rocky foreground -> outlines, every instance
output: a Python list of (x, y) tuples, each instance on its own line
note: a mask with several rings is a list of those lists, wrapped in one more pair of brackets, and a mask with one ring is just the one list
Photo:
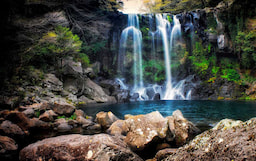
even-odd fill
[[(1, 160), (41, 160), (97, 160), (101, 161), (114, 160), (149, 160), (153, 161), (164, 160), (252, 160), (256, 159), (256, 117), (245, 122), (226, 119), (221, 121), (213, 128), (198, 135), (200, 131), (197, 127), (183, 117), (181, 111), (177, 110), (173, 112), (172, 116), (164, 117), (157, 111), (144, 115), (126, 115), (124, 120), (119, 119), (111, 112), (101, 112), (97, 114), (95, 121), (90, 117), (85, 115), (82, 111), (67, 105), (59, 103), (51, 104), (44, 103), (31, 106), (21, 107), (14, 111), (2, 111), (0, 114), (1, 119), (0, 130), (0, 156)], [(51, 135), (41, 137), (41, 141), (37, 138), (31, 139), (37, 134), (46, 132), (47, 130)], [(36, 117), (38, 108), (45, 109)], [(83, 135), (88, 132), (92, 135)], [(74, 129), (80, 129), (75, 132)]]

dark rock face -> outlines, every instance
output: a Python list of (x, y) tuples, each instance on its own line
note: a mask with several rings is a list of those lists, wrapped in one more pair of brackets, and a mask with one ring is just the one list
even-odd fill
[[(18, 146), (14, 140), (8, 137), (4, 136), (0, 136), (0, 158), (4, 155), (10, 155), (10, 154), (18, 149)], [(7, 156), (6, 156), (7, 158), (9, 157)]]
[(169, 156), (163, 160), (167, 161), (182, 160), (255, 160), (256, 156), (256, 147), (255, 145), (256, 141), (255, 137), (256, 131), (256, 118), (252, 118), (246, 122), (236, 121), (231, 120), (227, 119), (223, 120), (217, 124), (214, 128), (207, 131), (197, 136), (188, 144), (183, 147), (178, 149), (174, 154)]
[(22, 161), (29, 160), (39, 160), (40, 158), (44, 160), (49, 160), (53, 159), (58, 160), (100, 160), (105, 161), (116, 160), (139, 161), (143, 160), (134, 153), (128, 149), (126, 144), (117, 137), (115, 137), (104, 134), (89, 136), (78, 135), (74, 134), (75, 135), (67, 135), (46, 139), (43, 140), (30, 145), (21, 150), (19, 159)]

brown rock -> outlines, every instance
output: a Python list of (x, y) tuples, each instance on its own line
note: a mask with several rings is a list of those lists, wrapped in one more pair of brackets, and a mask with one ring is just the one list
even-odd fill
[(82, 135), (74, 134), (72, 135), (66, 135), (45, 139), (30, 145), (21, 150), (20, 155), (20, 161), (31, 160), (39, 160), (43, 158), (45, 160), (86, 160), (90, 161), (94, 160), (105, 161), (116, 160), (137, 161), (141, 161), (143, 160), (134, 153), (128, 149), (126, 144), (117, 137), (110, 136), (106, 134), (91, 135)]
[(55, 119), (58, 115), (52, 110), (47, 110), (49, 111), (45, 111), (42, 115), (39, 116), (39, 120), (46, 121), (44, 122), (49, 122), (54, 121), (54, 117)]
[(26, 110), (21, 113), (24, 113), (27, 117), (31, 118), (34, 117), (35, 113), (34, 109), (30, 108), (32, 109), (26, 109)]
[(0, 152), (1, 156), (3, 154), (5, 154), (11, 151), (16, 151), (18, 148), (18, 146), (14, 140), (6, 136), (0, 136)]
[(12, 122), (16, 124), (24, 131), (28, 130), (31, 126), (31, 124), (30, 120), (24, 113), (16, 111), (12, 111), (6, 116), (6, 120), (10, 120)]
[(214, 128), (207, 131), (197, 136), (191, 141), (186, 145), (178, 149), (175, 154), (169, 156), (162, 160), (168, 161), (187, 160), (247, 160), (252, 161), (250, 160), (255, 160), (256, 156), (256, 136), (256, 118), (252, 118), (246, 122), (236, 121), (231, 120), (227, 119), (220, 121)]
[(116, 122), (112, 124), (108, 131), (111, 134), (120, 134), (118, 135), (127, 134), (124, 141), (134, 150), (143, 150), (147, 144), (151, 143), (155, 137), (162, 138), (162, 139), (166, 137), (167, 132), (168, 128), (167, 119), (166, 119), (157, 111), (145, 115), (141, 115), (131, 116), (128, 119)]
[(195, 126), (195, 125), (184, 118), (180, 110), (177, 110), (173, 112), (173, 119), (175, 120), (172, 120), (172, 117), (169, 121), (169, 128), (172, 133), (174, 132), (175, 136), (175, 139), (174, 137), (177, 146), (180, 146), (186, 143), (190, 140), (201, 131)]
[(84, 111), (80, 110), (81, 109), (76, 109), (74, 113), (77, 117), (80, 116), (84, 117), (85, 116)]
[(17, 125), (12, 123), (13, 122), (11, 122), (7, 120), (3, 122), (2, 123), (0, 126), (0, 130), (4, 132), (4, 134), (9, 135), (25, 135), (24, 131)]
[(95, 124), (89, 119), (85, 119), (85, 118), (81, 116), (77, 116), (76, 121), (84, 127), (89, 126), (93, 124)]
[(52, 110), (56, 113), (60, 115), (69, 115), (73, 114), (74, 110), (75, 112), (75, 107), (73, 105), (69, 104), (66, 102), (60, 101), (56, 101), (52, 106)]
[(30, 121), (31, 125), (30, 123), (30, 129), (41, 129), (39, 130), (46, 129), (50, 129), (52, 127), (51, 124), (48, 123), (43, 121), (39, 120), (39, 118), (34, 118), (30, 119)]
[(177, 150), (176, 148), (167, 148), (162, 150), (161, 150), (156, 153), (155, 158), (157, 161), (159, 161), (175, 153)]
[(96, 122), (100, 124), (104, 130), (105, 129), (106, 129), (110, 127), (112, 123), (113, 123), (118, 120), (119, 120), (113, 113), (109, 111), (110, 112), (100, 112), (96, 114)]

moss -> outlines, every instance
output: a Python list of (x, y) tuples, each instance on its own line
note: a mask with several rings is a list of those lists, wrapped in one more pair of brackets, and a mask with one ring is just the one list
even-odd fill
[(218, 96), (217, 100), (224, 100), (225, 98), (221, 96)]

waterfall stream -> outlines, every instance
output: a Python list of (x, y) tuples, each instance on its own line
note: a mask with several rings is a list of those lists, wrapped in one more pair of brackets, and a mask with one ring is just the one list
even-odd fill
[[(153, 99), (153, 97), (148, 95), (152, 90), (156, 93), (160, 94), (162, 99), (167, 100), (180, 99), (184, 100), (191, 99), (191, 89), (185, 89), (184, 86), (188, 80), (184, 79), (177, 82), (173, 82), (171, 69), (172, 63), (172, 55), (175, 51), (173, 49), (178, 41), (181, 37), (181, 26), (178, 19), (174, 14), (172, 23), (171, 24), (169, 18), (167, 14), (151, 14), (147, 15), (149, 23), (148, 30), (148, 36), (150, 37), (151, 51), (148, 53), (144, 53), (144, 55), (147, 55), (153, 59), (157, 59), (156, 56), (158, 53), (157, 49), (161, 48), (162, 54), (163, 52), (165, 71), (165, 83), (162, 85), (152, 84), (148, 84), (144, 82), (143, 71), (143, 64), (142, 49), (142, 33), (140, 29), (140, 25), (139, 18), (137, 14), (128, 14), (128, 23), (127, 27), (123, 30), (121, 34), (119, 51), (118, 60), (118, 65), (119, 77), (131, 80), (133, 78), (132, 84), (129, 89), (130, 89), (132, 94), (138, 95), (138, 100), (144, 100)], [(125, 68), (130, 65), (128, 73)], [(131, 53), (133, 53), (132, 60), (131, 59)], [(155, 27), (152, 25), (155, 24)], [(133, 64), (131, 68), (131, 64)]]

